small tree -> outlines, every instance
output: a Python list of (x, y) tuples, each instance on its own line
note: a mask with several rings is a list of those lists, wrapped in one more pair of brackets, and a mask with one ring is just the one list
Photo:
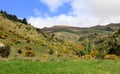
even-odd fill
[(85, 41), (85, 45), (86, 49), (85, 47), (86, 53), (88, 53), (88, 54), (92, 51), (93, 47), (92, 42), (90, 42), (87, 38)]
[(27, 24), (28, 24), (27, 20), (25, 19), (27, 18), (23, 18), (22, 23)]
[(3, 13), (3, 10), (1, 10), (0, 13)]

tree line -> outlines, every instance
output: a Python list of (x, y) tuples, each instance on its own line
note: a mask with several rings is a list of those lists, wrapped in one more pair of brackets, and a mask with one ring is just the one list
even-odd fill
[(0, 13), (2, 13), (2, 16), (14, 21), (19, 22), (26, 24), (28, 24), (27, 20), (26, 19), (26, 18), (21, 19), (17, 18), (17, 16), (16, 15), (8, 14), (6, 11), (0, 10)]

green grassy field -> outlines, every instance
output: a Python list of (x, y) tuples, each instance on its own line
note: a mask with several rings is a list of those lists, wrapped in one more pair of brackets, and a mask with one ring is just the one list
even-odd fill
[(69, 62), (71, 61), (67, 62), (69, 61), (65, 62), (32, 62), (26, 61), (22, 62), (14, 61), (2, 62), (1, 60), (0, 65), (0, 74), (119, 74), (120, 72), (120, 62), (119, 62), (120, 60), (83, 60), (85, 61), (80, 61), (74, 62), (76, 61), (72, 62), (74, 61)]

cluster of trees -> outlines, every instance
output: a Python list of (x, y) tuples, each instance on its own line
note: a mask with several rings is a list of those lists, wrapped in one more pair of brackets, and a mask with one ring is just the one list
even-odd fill
[(27, 18), (19, 19), (18, 19), (16, 15), (9, 14), (5, 11), (1, 10), (0, 13), (2, 13), (2, 16), (14, 21), (19, 22), (26, 24), (28, 24), (27, 20), (25, 19)]

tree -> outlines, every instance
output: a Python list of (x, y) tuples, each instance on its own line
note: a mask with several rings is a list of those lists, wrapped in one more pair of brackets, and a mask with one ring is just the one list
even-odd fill
[(25, 19), (27, 18), (23, 18), (22, 23), (27, 24), (28, 24), (27, 20)]
[(8, 14), (6, 11), (0, 10), (0, 13), (4, 14), (2, 16), (14, 21), (19, 22), (26, 24), (28, 24), (27, 20), (25, 19), (27, 18), (19, 19), (18, 19), (16, 15)]
[(3, 13), (3, 10), (1, 10), (0, 13)]

